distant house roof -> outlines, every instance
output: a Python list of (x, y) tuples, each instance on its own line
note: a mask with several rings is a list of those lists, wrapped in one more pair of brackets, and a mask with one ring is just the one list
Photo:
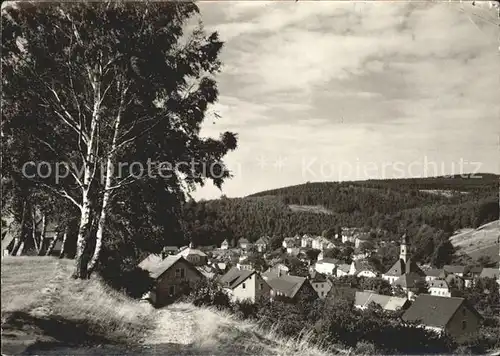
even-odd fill
[(184, 249), (177, 254), (179, 256), (181, 256), (186, 257), (190, 255), (207, 256), (203, 251), (193, 248), (189, 247), (185, 249)]
[(406, 298), (397, 297), (391, 296), (384, 308), (386, 310), (396, 311), (396, 310), (404, 308), (408, 303), (409, 305), (409, 300)]
[(291, 243), (296, 243), (296, 238), (292, 237), (285, 237), (283, 241), (287, 243), (288, 245), (288, 243), (293, 244)]
[[(426, 294), (420, 294), (402, 317), (404, 321), (411, 322), (420, 322), (425, 325), (430, 326), (444, 328), (448, 323), (456, 312), (461, 306), (465, 302), (465, 298), (435, 296)], [(468, 306), (475, 314), (481, 317), (472, 307)]]
[(337, 270), (338, 269), (346, 273), (348, 273), (350, 270), (350, 265), (348, 264), (340, 264), (337, 266)]
[(414, 288), (416, 285), (417, 281), (421, 280), (422, 276), (414, 272), (409, 272), (411, 273), (406, 273), (398, 278), (394, 283), (394, 285), (398, 285), (404, 288)]
[(370, 239), (370, 234), (368, 233), (363, 233), (358, 235), (357, 234), (356, 239), (363, 241), (371, 240)]
[(497, 279), (499, 277), (499, 273), (500, 273), (498, 268), (483, 268), (483, 269), (480, 274), (480, 278), (493, 278)]
[(324, 258), (316, 262), (318, 264), (335, 264), (335, 265), (339, 264), (340, 261), (336, 259), (332, 258)]
[(239, 244), (245, 243), (249, 243), (249, 240), (245, 238), (240, 238), (238, 242), (239, 242)]
[(233, 289), (237, 287), (255, 273), (255, 270), (250, 270), (240, 269), (236, 267), (233, 267), (225, 274), (218, 280), (225, 288)]
[(398, 309), (403, 308), (408, 301), (408, 299), (406, 298), (390, 296), (382, 295), (371, 292), (362, 292), (356, 291), (355, 296), (355, 305), (362, 307), (368, 307), (372, 302), (377, 304), (385, 310), (389, 310), (394, 311)]
[(454, 265), (445, 265), (443, 268), (446, 272), (455, 274), (460, 273), (464, 274), (467, 272), (467, 268), (466, 266)]
[(279, 269), (287, 271), (289, 271), (289, 269), (285, 264), (281, 263), (278, 263), (268, 269), (268, 271), (271, 270), (275, 269)]
[(429, 288), (449, 288), (448, 284), (446, 280), (438, 279), (434, 279), (436, 280), (429, 281), (428, 284)]
[(385, 275), (392, 276), (400, 276), (412, 272), (416, 273), (421, 276), (425, 276), (425, 274), (415, 262), (415, 261), (410, 258), (406, 264), (402, 259), (399, 259), (385, 274)]
[(285, 275), (280, 277), (269, 279), (267, 282), (273, 291), (279, 292), (283, 295), (289, 298), (294, 298), (297, 293), (303, 285), (308, 279), (304, 277)]
[(444, 270), (444, 269), (431, 268), (424, 271), (426, 275), (426, 276), (433, 277), (441, 278), (445, 277), (447, 273)]
[(167, 251), (177, 251), (180, 249), (176, 246), (166, 246), (162, 248), (164, 249), (162, 250)]
[(483, 267), (479, 266), (474, 266), (472, 267), (468, 270), (468, 274), (475, 275), (480, 275), (483, 269)]
[(310, 274), (310, 281), (315, 283), (319, 283), (326, 282), (327, 280), (326, 276), (321, 273), (319, 273), (314, 270), (312, 270)]
[(355, 260), (357, 261), (353, 261), (356, 271), (360, 272), (361, 271), (371, 271), (376, 273), (377, 272), (375, 268), (366, 260)]
[(255, 243), (256, 245), (258, 244), (262, 244), (266, 245), (269, 244), (270, 240), (271, 239), (267, 236), (262, 236), (264, 237), (260, 237)]
[(178, 262), (182, 260), (184, 262), (189, 266), (195, 271), (201, 275), (203, 275), (188, 261), (181, 256), (178, 255), (174, 256), (168, 256), (164, 259), (160, 261), (156, 264), (153, 262), (158, 261), (157, 258), (150, 255), (144, 260), (139, 264), (139, 267), (149, 272), (151, 278), (157, 279)]

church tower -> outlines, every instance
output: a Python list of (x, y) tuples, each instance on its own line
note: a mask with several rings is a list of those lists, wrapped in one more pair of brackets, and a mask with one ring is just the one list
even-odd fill
[(409, 254), (409, 245), (408, 238), (406, 234), (405, 233), (402, 237), (400, 247), (400, 259), (404, 261), (405, 265), (407, 263), (410, 257)]

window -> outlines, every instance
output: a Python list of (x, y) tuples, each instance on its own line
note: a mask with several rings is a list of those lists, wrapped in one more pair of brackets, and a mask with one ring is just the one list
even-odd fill
[(169, 295), (174, 295), (175, 293), (175, 286), (170, 286), (169, 289)]
[(321, 288), (324, 288), (324, 284), (321, 284)]
[(244, 282), (242, 285), (242, 289), (246, 289), (246, 286)]
[(324, 296), (324, 292), (321, 292), (321, 296)]
[(465, 316), (466, 315), (466, 311), (464, 307), (462, 310), (462, 314)]
[(466, 320), (463, 320), (462, 323), (462, 330), (465, 330), (467, 328), (467, 324)]
[(178, 278), (184, 278), (185, 276), (185, 270), (182, 268), (177, 268), (175, 271), (175, 277)]
[(262, 290), (263, 288), (263, 283), (260, 283), (259, 285), (259, 289)]

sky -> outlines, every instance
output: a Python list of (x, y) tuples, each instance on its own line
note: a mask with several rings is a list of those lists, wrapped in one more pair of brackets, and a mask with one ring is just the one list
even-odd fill
[[(500, 103), (498, 91), (500, 80), (500, 37), (494, 10), (464, 2), (423, 3), (395, 2), (378, 2), (374, 3), (311, 1), (228, 1), (198, 3), (206, 31), (217, 31), (225, 43), (221, 55), (223, 67), (217, 78), (220, 93), (219, 102), (212, 106), (201, 135), (216, 137), (223, 131), (238, 133), (238, 148), (224, 159), (234, 176), (219, 190), (210, 183), (193, 194), (196, 199), (245, 196), (260, 191), (308, 182), (414, 177), (481, 172), (500, 173)], [(213, 120), (213, 113), (218, 113), (222, 118)]]

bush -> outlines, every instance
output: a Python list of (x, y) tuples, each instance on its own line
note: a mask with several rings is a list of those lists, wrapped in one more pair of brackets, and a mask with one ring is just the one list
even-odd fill
[(238, 301), (233, 303), (232, 308), (232, 312), (238, 317), (242, 319), (251, 319), (256, 318), (257, 314), (259, 310), (259, 306), (257, 303), (253, 303), (248, 301)]
[(363, 341), (358, 341), (356, 345), (354, 353), (357, 355), (372, 355), (376, 353), (376, 349), (374, 344), (369, 342)]
[(205, 279), (191, 286), (190, 285), (190, 290), (188, 295), (186, 299), (194, 305), (197, 306), (213, 306), (220, 310), (227, 309), (231, 310), (231, 302), (228, 296), (216, 282), (212, 280)]

